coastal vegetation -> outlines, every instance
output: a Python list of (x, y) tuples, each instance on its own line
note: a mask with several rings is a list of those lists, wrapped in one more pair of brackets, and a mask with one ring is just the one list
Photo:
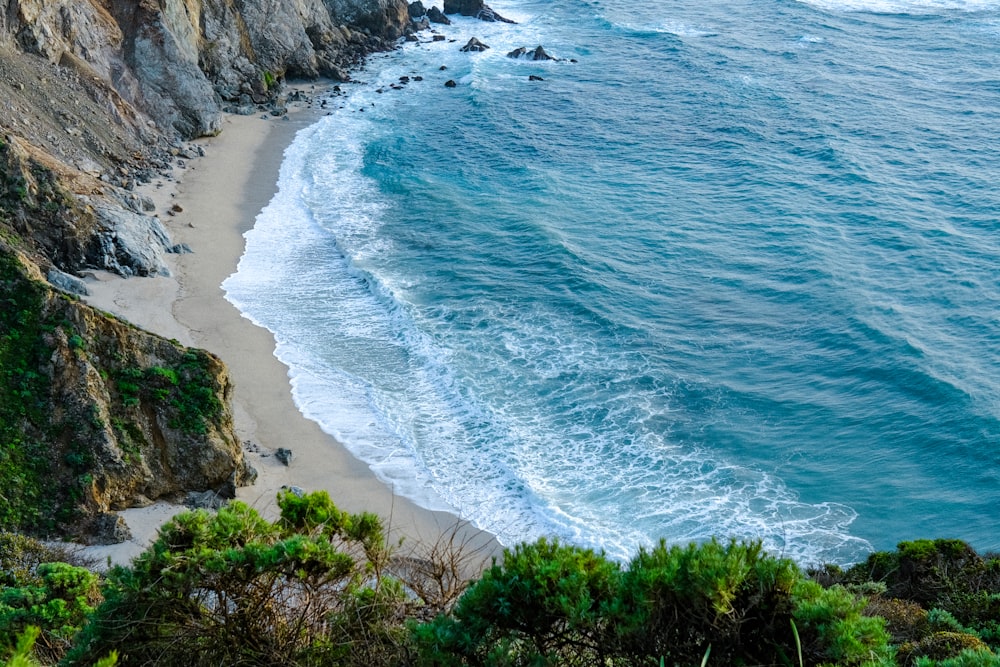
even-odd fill
[[(718, 541), (684, 545), (656, 544), (623, 564), (592, 550), (546, 539), (509, 548), (484, 569), (471, 568), (462, 543), (451, 540), (417, 553), (389, 541), (383, 520), (369, 513), (351, 514), (338, 510), (325, 492), (305, 494), (285, 490), (279, 496), (280, 518), (270, 522), (237, 500), (214, 512), (199, 510), (180, 514), (162, 527), (156, 541), (130, 564), (97, 575), (71, 556), (12, 533), (0, 535), (0, 656), (11, 664), (105, 665), (112, 655), (120, 664), (383, 665), (456, 666), (467, 665), (809, 665), (954, 667), (999, 665), (1000, 556), (978, 554), (962, 541), (947, 540), (903, 542), (892, 552), (879, 552), (846, 570), (833, 566), (805, 570), (790, 560), (768, 554), (758, 542)], [(32, 644), (31, 663), (19, 662)]]
[[(40, 665), (416, 665), (421, 667), (475, 665), (807, 665), (1000, 666), (1000, 557), (976, 552), (957, 540), (916, 540), (846, 569), (831, 566), (809, 569), (766, 552), (759, 542), (660, 543), (621, 563), (599, 552), (548, 539), (514, 546), (487, 567), (476, 567), (477, 552), (452, 534), (433, 545), (392, 543), (379, 516), (342, 512), (325, 493), (286, 493), (280, 495), (281, 518), (270, 522), (243, 503), (181, 514), (162, 527), (158, 539), (132, 563), (102, 573), (74, 553), (14, 532), (0, 532), (0, 663), (9, 667)], [(222, 107), (242, 113), (281, 111), (280, 84), (286, 75), (342, 77), (368, 51), (389, 47), (408, 27), (405, 2), (311, 2), (312, 12), (296, 13), (301, 3), (241, 2), (154, 3), (63, 3), (57, 12), (27, 10), (14, 0), (3, 18), (0, 135), (0, 530), (98, 536), (90, 521), (136, 501), (239, 482), (242, 462), (229, 415), (226, 371), (217, 358), (140, 331), (47, 285), (39, 267), (116, 270), (124, 275), (156, 273), (148, 248), (123, 247), (129, 230), (157, 231), (134, 187), (166, 171), (181, 149), (174, 138), (213, 135), (222, 127)], [(479, 15), (483, 3), (462, 2), (461, 13)]]

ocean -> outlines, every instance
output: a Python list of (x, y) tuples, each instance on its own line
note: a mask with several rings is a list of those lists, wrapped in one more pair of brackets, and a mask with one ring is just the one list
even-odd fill
[[(637, 3), (620, 0), (495, 0), (492, 8), (518, 25), (463, 18), (393, 52), (376, 56), (328, 104), (331, 113), (300, 133), (286, 152), (277, 195), (258, 216), (237, 271), (224, 284), (228, 299), (277, 338), (277, 356), (289, 366), (296, 404), (398, 492), (431, 509), (449, 509), (510, 544), (549, 535), (623, 559), (663, 538), (674, 544), (717, 537), (762, 540), (770, 551), (807, 563), (850, 563), (905, 539), (955, 537), (985, 551), (1000, 548), (1000, 0), (683, 0)], [(540, 62), (506, 57), (515, 48), (540, 46), (560, 60)], [(459, 51), (472, 35), (492, 47), (481, 54)]]

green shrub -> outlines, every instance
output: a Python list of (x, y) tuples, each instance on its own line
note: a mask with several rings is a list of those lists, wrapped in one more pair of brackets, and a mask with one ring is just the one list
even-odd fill
[(858, 583), (870, 580), (885, 582), (889, 596), (915, 601), (925, 608), (937, 608), (950, 613), (961, 627), (971, 629), (995, 647), (1000, 646), (1000, 559), (994, 556), (982, 558), (964, 541), (950, 539), (918, 540), (900, 543), (895, 552), (878, 552), (846, 572), (841, 580), (845, 583)]
[(100, 597), (97, 576), (86, 569), (60, 562), (39, 564), (36, 571), (37, 582), (4, 588), (0, 596), (0, 644), (9, 648), (15, 644), (16, 638), (30, 626), (38, 626), (41, 630), (37, 651), (49, 659), (58, 659), (69, 649), (72, 640), (93, 610)]
[(14, 532), (0, 531), (0, 587), (12, 587), (37, 584), (41, 582), (36, 570), (40, 564), (48, 562), (66, 561), (72, 559), (72, 554), (65, 550), (49, 546), (35, 539)]
[(983, 657), (991, 654), (988, 646), (977, 637), (967, 633), (947, 631), (943, 632), (935, 632), (917, 642), (903, 644), (899, 650), (899, 664), (906, 666), (918, 664), (918, 658), (929, 658), (933, 660), (943, 660), (957, 657), (965, 652), (976, 653)]
[[(279, 525), (266, 521), (244, 503), (232, 502), (215, 514), (199, 511), (180, 514), (162, 527), (158, 539), (128, 567), (118, 567), (109, 571), (104, 601), (81, 636), (66, 664), (84, 664), (114, 648), (119, 648), (123, 664), (233, 665), (238, 664), (310, 665), (314, 664), (373, 665), (398, 663), (406, 635), (402, 622), (403, 588), (384, 576), (364, 556), (368, 549), (353, 538), (359, 533), (335, 529), (298, 530), (287, 516)], [(362, 515), (347, 515), (348, 526), (371, 525)], [(307, 497), (306, 504), (326, 505), (325, 493)], [(326, 508), (331, 514), (342, 515), (332, 506)]]
[(504, 552), (502, 564), (495, 563), (462, 596), (450, 616), (440, 616), (432, 623), (416, 629), (416, 640), (420, 648), (422, 664), (433, 665), (464, 664), (515, 665), (603, 665), (614, 648), (609, 639), (611, 615), (610, 610), (617, 592), (621, 571), (618, 565), (593, 551), (542, 539), (534, 544), (523, 544)]
[(915, 667), (1000, 667), (1000, 657), (994, 654), (976, 650), (967, 650), (954, 657), (941, 660), (934, 660), (933, 658), (925, 657), (918, 658), (915, 663)]
[(863, 613), (867, 616), (884, 618), (886, 625), (886, 629), (890, 634), (892, 642), (897, 645), (908, 641), (916, 641), (928, 635), (933, 629), (928, 612), (915, 602), (893, 598), (875, 598), (870, 600)]
[(413, 629), (420, 665), (698, 665), (705, 661), (722, 665), (768, 665), (797, 664), (800, 654), (805, 664), (876, 665), (893, 663), (883, 620), (860, 615), (866, 601), (839, 587), (831, 591), (803, 578), (793, 562), (766, 554), (759, 543), (717, 542), (668, 547), (662, 541), (655, 549), (643, 550), (624, 568), (591, 551), (544, 540), (505, 551), (502, 563), (496, 563), (460, 597), (452, 613)]
[(36, 436), (37, 430), (47, 425), (46, 405), (49, 389), (48, 379), (38, 371), (51, 356), (51, 347), (45, 342), (44, 331), (47, 324), (43, 318), (44, 287), (26, 277), (19, 261), (12, 251), (0, 246), (0, 490), (0, 529), (22, 528), (37, 529), (49, 527), (47, 519), (54, 501), (46, 490), (49, 467), (46, 447)]
[(619, 633), (623, 652), (637, 664), (661, 656), (675, 664), (698, 664), (710, 645), (713, 660), (730, 663), (768, 664), (790, 654), (795, 642), (789, 621), (792, 610), (791, 591), (801, 576), (796, 566), (788, 559), (777, 559), (765, 553), (760, 542), (742, 543), (732, 541), (725, 545), (713, 540), (707, 543), (668, 547), (662, 542), (653, 550), (642, 550), (632, 561), (622, 579)]
[[(3, 667), (41, 667), (41, 663), (35, 658), (33, 649), (41, 631), (38, 627), (30, 626), (18, 637), (15, 647), (6, 661)], [(117, 653), (113, 652), (95, 663), (93, 667), (113, 667), (117, 662)]]
[(884, 618), (866, 617), (862, 613), (866, 606), (866, 600), (837, 585), (825, 589), (814, 581), (802, 580), (796, 584), (793, 596), (795, 605), (793, 617), (801, 638), (803, 651), (807, 664), (861, 665), (872, 664), (891, 664), (892, 654)]

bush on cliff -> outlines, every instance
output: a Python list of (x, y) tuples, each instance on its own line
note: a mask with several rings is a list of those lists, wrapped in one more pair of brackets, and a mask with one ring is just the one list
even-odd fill
[(74, 638), (94, 610), (94, 606), (100, 599), (97, 576), (87, 569), (60, 562), (39, 564), (35, 572), (37, 582), (25, 582), (21, 585), (7, 586), (0, 593), (0, 645), (8, 649), (16, 645), (18, 638), (31, 626), (39, 629), (35, 653), (50, 660), (59, 660), (70, 647)]
[(914, 602), (938, 618), (945, 612), (954, 617), (955, 627), (939, 629), (972, 633), (994, 649), (1000, 648), (1000, 556), (988, 554), (980, 557), (966, 542), (950, 539), (903, 541), (894, 552), (877, 552), (845, 572), (834, 576), (834, 580), (847, 584), (857, 584), (871, 581), (885, 583), (885, 597)]
[(85, 664), (117, 647), (123, 664), (183, 664), (190, 665), (269, 664), (306, 665), (319, 664), (364, 665), (397, 664), (405, 633), (399, 610), (404, 598), (400, 583), (382, 574), (387, 552), (381, 520), (369, 514), (353, 515), (338, 511), (324, 491), (301, 498), (286, 492), (279, 497), (283, 518), (275, 524), (266, 521), (247, 505), (234, 501), (214, 515), (202, 510), (179, 515), (163, 527), (156, 542), (130, 566), (111, 569), (104, 591), (105, 597), (67, 663)]
[[(42, 667), (42, 663), (35, 658), (35, 645), (41, 631), (38, 627), (30, 626), (17, 638), (16, 644), (4, 663), (4, 667)], [(94, 663), (94, 667), (114, 667), (117, 663), (117, 652), (112, 653)]]
[(47, 378), (37, 371), (52, 352), (43, 342), (44, 329), (54, 324), (45, 321), (42, 315), (44, 292), (41, 286), (25, 279), (19, 262), (13, 253), (0, 246), (0, 490), (0, 528), (48, 528), (53, 507), (51, 496), (44, 489), (50, 462), (46, 445), (40, 438), (28, 434), (27, 424), (44, 424), (46, 420), (46, 401), (49, 391)]
[(490, 664), (494, 665), (533, 664), (593, 665), (605, 664), (614, 648), (610, 645), (612, 610), (620, 579), (620, 567), (594, 551), (543, 540), (531, 544), (524, 544), (504, 552), (503, 565), (495, 564), (460, 598), (451, 615), (441, 615), (432, 623), (415, 628), (415, 636), (421, 649), (422, 665)]
[[(646, 548), (624, 565), (594, 551), (547, 540), (511, 548), (459, 596), (454, 555), (431, 550), (429, 557), (401, 556), (388, 544), (382, 521), (373, 515), (343, 513), (324, 492), (299, 496), (286, 491), (279, 496), (281, 518), (269, 523), (243, 503), (231, 503), (216, 514), (200, 511), (181, 514), (163, 527), (157, 541), (129, 567), (114, 568), (101, 588), (105, 600), (91, 613), (97, 598), (94, 575), (73, 566), (42, 563), (48, 554), (35, 542), (0, 534), (0, 627), (5, 629), (0, 665), (22, 631), (36, 644), (35, 659), (55, 660), (82, 624), (64, 664), (87, 665), (117, 649), (123, 664), (218, 664), (496, 666), (599, 665), (614, 667), (711, 664), (942, 667), (1000, 667), (1000, 661), (978, 635), (947, 610), (887, 596), (891, 585), (867, 580), (855, 571), (824, 570), (824, 576), (846, 581), (825, 586), (804, 576), (793, 562), (765, 554), (760, 543), (721, 542)], [(904, 555), (875, 557), (876, 564)], [(977, 562), (963, 551), (963, 563)]]
[(494, 563), (460, 600), (451, 614), (414, 629), (422, 665), (611, 665), (700, 664), (708, 657), (715, 664), (796, 664), (800, 657), (807, 664), (872, 665), (893, 663), (883, 621), (861, 616), (865, 601), (841, 588), (829, 590), (804, 579), (793, 562), (766, 554), (759, 543), (715, 542), (669, 547), (662, 542), (652, 550), (644, 550), (624, 569), (592, 551), (544, 541), (505, 551), (502, 563)]

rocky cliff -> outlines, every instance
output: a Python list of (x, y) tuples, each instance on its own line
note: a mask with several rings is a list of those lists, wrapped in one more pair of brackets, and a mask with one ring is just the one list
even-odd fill
[[(148, 204), (130, 194), (136, 184), (150, 181), (183, 148), (181, 140), (219, 132), (223, 110), (254, 114), (264, 105), (281, 107), (280, 85), (286, 76), (348, 78), (347, 70), (372, 50), (387, 49), (411, 26), (404, 0), (9, 0), (0, 15), (0, 132), (9, 147), (0, 197), (19, 199), (30, 205), (40, 173), (52, 174), (70, 197), (64, 202), (44, 201), (46, 215), (19, 216), (19, 232), (62, 270), (72, 272), (88, 266), (115, 271), (124, 275), (159, 273), (165, 269), (157, 257), (172, 247), (162, 228), (148, 218)], [(150, 239), (152, 252), (134, 262), (129, 256), (133, 238)]]
[(249, 480), (228, 412), (230, 385), (222, 362), (205, 352), (183, 348), (84, 305), (66, 292), (86, 288), (74, 275), (87, 268), (105, 269), (126, 276), (165, 273), (165, 254), (178, 251), (136, 185), (150, 180), (191, 149), (183, 141), (220, 132), (223, 109), (246, 113), (282, 106), (281, 84), (286, 76), (344, 78), (366, 53), (391, 47), (411, 26), (405, 1), (401, 0), (8, 0), (0, 6), (0, 526), (59, 532), (115, 532), (114, 510), (188, 490), (212, 490), (231, 495), (234, 487)]
[(176, 497), (188, 490), (212, 490), (231, 498), (237, 486), (251, 479), (233, 430), (229, 402), (231, 387), (224, 365), (205, 351), (192, 350), (143, 331), (50, 288), (32, 262), (10, 246), (0, 243), (0, 376), (4, 389), (0, 402), (0, 492), (3, 496), (0, 525), (48, 532), (107, 533), (98, 526), (115, 527), (109, 513), (158, 498)]
[(32, 54), (54, 65), (63, 65), (82, 74), (88, 94), (101, 98), (111, 114), (130, 121), (134, 109), (151, 118), (159, 128), (172, 128), (187, 138), (216, 133), (220, 130), (220, 112), (226, 104), (246, 105), (274, 99), (276, 82), (286, 76), (347, 78), (347, 69), (368, 51), (386, 48), (408, 28), (407, 6), (403, 0), (106, 0), (8, 0), (6, 12), (0, 15), (0, 38), (9, 51)]

